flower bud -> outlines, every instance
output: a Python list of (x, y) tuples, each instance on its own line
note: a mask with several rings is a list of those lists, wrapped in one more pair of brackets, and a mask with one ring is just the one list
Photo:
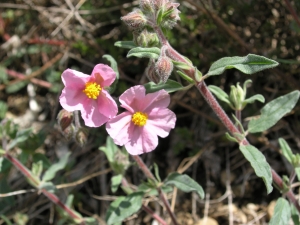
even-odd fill
[(145, 28), (141, 33), (137, 32), (134, 32), (134, 38), (138, 46), (147, 47), (153, 47), (158, 45), (159, 44), (159, 40), (157, 34), (152, 32), (148, 32)]
[(179, 13), (181, 12), (177, 9), (180, 4), (178, 3), (173, 3), (168, 0), (163, 1), (161, 0), (159, 4), (158, 2), (157, 5), (160, 4), (162, 5), (158, 8), (162, 11), (162, 16), (160, 19), (159, 24), (163, 27), (168, 29), (172, 29), (177, 23), (178, 20), (180, 20)]
[(63, 109), (58, 113), (57, 118), (58, 122), (62, 131), (63, 131), (72, 123), (73, 119), (73, 113), (71, 112), (69, 112), (64, 109)]
[(136, 43), (137, 45), (142, 47), (146, 47), (148, 46), (148, 42), (147, 37), (148, 31), (146, 30), (142, 30), (144, 31), (140, 33), (136, 38)]
[(153, 82), (157, 84), (160, 82), (160, 78), (156, 72), (155, 69), (155, 63), (153, 59), (151, 59), (147, 67), (145, 72), (148, 79)]
[(153, 1), (151, 0), (141, 0), (139, 1), (140, 9), (145, 13), (152, 13), (154, 12), (154, 8)]
[(149, 33), (147, 39), (148, 37), (148, 47), (153, 47), (158, 46), (160, 42), (159, 43), (159, 39), (156, 33), (151, 32)]
[(75, 136), (75, 140), (77, 144), (78, 143), (81, 147), (83, 146), (87, 143), (88, 137), (88, 130), (86, 128), (80, 127), (77, 131)]
[(229, 99), (233, 106), (235, 110), (242, 110), (243, 108), (243, 103), (245, 99), (246, 95), (246, 94), (239, 84), (238, 82), (236, 88), (233, 84), (231, 87), (230, 96), (229, 94)]
[(166, 56), (160, 56), (157, 61), (155, 65), (155, 70), (157, 74), (160, 78), (160, 80), (164, 82), (165, 83), (171, 74), (173, 70), (173, 64), (171, 59)]
[(75, 128), (76, 127), (72, 124), (71, 124), (63, 130), (62, 131), (63, 136), (68, 140), (70, 141), (74, 136)]
[(147, 21), (147, 19), (141, 10), (137, 9), (130, 13), (125, 16), (121, 17), (121, 20), (123, 20), (125, 24), (134, 30), (140, 29), (144, 27), (146, 25)]

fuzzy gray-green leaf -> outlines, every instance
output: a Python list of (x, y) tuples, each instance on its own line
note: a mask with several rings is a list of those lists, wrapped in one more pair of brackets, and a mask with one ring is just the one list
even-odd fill
[(218, 60), (212, 64), (207, 74), (208, 75), (219, 75), (223, 73), (226, 69), (231, 69), (233, 68), (237, 69), (246, 74), (252, 74), (263, 70), (272, 68), (277, 66), (279, 63), (275, 61), (262, 56), (251, 54), (246, 55), (248, 56), (242, 57), (237, 56), (231, 57), (225, 57)]
[(258, 149), (251, 145), (240, 145), (239, 148), (243, 154), (245, 158), (249, 161), (257, 176), (262, 178), (266, 186), (268, 195), (273, 190), (272, 183), (272, 177), (270, 165), (267, 162), (264, 156)]
[(274, 210), (274, 214), (269, 223), (269, 225), (272, 225), (289, 224), (289, 221), (291, 217), (291, 209), (288, 201), (283, 198), (279, 198), (276, 203)]
[(160, 49), (156, 47), (146, 48), (141, 47), (137, 47), (130, 50), (127, 55), (127, 58), (134, 56), (140, 58), (150, 58), (157, 59), (159, 57), (160, 53)]
[(190, 177), (189, 176), (184, 174), (180, 174), (175, 172), (170, 174), (169, 175), (164, 182), (166, 186), (167, 185), (175, 185), (176, 187), (182, 191), (187, 192), (196, 191), (199, 196), (203, 199), (204, 197), (204, 192), (202, 187), (195, 181)]
[(277, 123), (281, 118), (292, 110), (296, 104), (298, 100), (300, 95), (300, 91), (294, 91), (290, 93), (273, 100), (264, 106), (261, 110), (261, 114), (259, 118), (250, 120), (249, 124), (248, 125), (248, 131), (251, 133), (255, 133), (264, 131), (268, 129)]

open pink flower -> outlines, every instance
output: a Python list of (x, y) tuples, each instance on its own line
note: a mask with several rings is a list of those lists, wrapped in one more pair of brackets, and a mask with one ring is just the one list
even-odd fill
[(60, 103), (64, 109), (70, 112), (77, 110), (81, 110), (81, 114), (86, 126), (93, 127), (97, 127), (102, 125), (112, 118), (117, 114), (118, 109), (116, 103), (105, 89), (107, 87), (111, 85), (115, 79), (116, 75), (112, 68), (106, 65), (102, 64), (97, 64), (94, 68), (92, 72), (91, 76), (82, 73), (75, 70), (69, 69), (65, 70), (62, 75), (62, 80), (65, 86), (60, 97)]
[(125, 145), (126, 150), (133, 155), (137, 155), (154, 150), (158, 144), (158, 136), (163, 137), (167, 137), (171, 129), (175, 127), (176, 117), (174, 113), (167, 108), (170, 102), (170, 96), (164, 89), (154, 93), (146, 94), (144, 86), (138, 85), (127, 90), (121, 95), (119, 99), (122, 107), (128, 110), (111, 119), (106, 125), (106, 129), (109, 134), (117, 145)]

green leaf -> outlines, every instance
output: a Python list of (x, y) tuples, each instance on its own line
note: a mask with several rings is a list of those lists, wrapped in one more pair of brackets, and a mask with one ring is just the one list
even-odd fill
[(50, 161), (49, 160), (44, 154), (40, 153), (34, 153), (32, 157), (33, 157), (33, 162), (35, 162), (42, 161), (44, 169), (48, 169), (51, 165)]
[(294, 154), (293, 154), (291, 149), (288, 144), (283, 138), (279, 138), (279, 141), (280, 147), (282, 151), (282, 153), (287, 160), (292, 164), (292, 161)]
[(6, 84), (4, 83), (7, 83), (8, 79), (8, 76), (6, 72), (6, 68), (0, 65), (0, 85), (2, 83)]
[(41, 190), (42, 189), (44, 189), (51, 193), (54, 193), (56, 190), (56, 186), (51, 182), (40, 182), (40, 184), (38, 188)]
[(83, 218), (84, 220), (86, 225), (97, 225), (98, 223), (96, 219), (92, 217), (85, 217)]
[(155, 162), (153, 165), (155, 173), (155, 176), (159, 183), (160, 181), (161, 183), (161, 179), (159, 175), (159, 169), (157, 164)]
[(156, 47), (146, 48), (141, 47), (137, 47), (130, 50), (127, 55), (127, 58), (134, 56), (140, 58), (150, 58), (157, 59), (160, 55), (160, 49)]
[(295, 168), (295, 170), (298, 180), (300, 180), (300, 167), (296, 167), (298, 168)]
[(112, 186), (111, 188), (113, 193), (114, 193), (116, 192), (118, 188), (121, 183), (123, 177), (122, 174), (118, 174), (120, 175), (116, 175), (111, 178)]
[(163, 89), (169, 93), (184, 89), (184, 87), (179, 83), (175, 81), (169, 79), (166, 83), (162, 83), (156, 84), (154, 82), (150, 82), (146, 84), (144, 84), (145, 89), (146, 87), (146, 92), (148, 93), (152, 93)]
[(22, 142), (28, 139), (32, 132), (32, 129), (30, 128), (23, 130), (17, 132), (16, 137), (10, 142), (8, 146), (8, 150), (11, 149), (17, 145), (17, 144)]
[(294, 225), (300, 225), (300, 222), (299, 213), (296, 208), (293, 204), (290, 204), (291, 212), (291, 217), (294, 223)]
[(274, 214), (269, 223), (269, 225), (270, 225), (289, 224), (289, 221), (291, 217), (291, 211), (290, 206), (288, 201), (283, 198), (279, 198), (276, 203), (274, 210)]
[(231, 106), (231, 102), (229, 101), (229, 97), (227, 93), (222, 90), (222, 89), (218, 87), (213, 85), (209, 85), (208, 87), (211, 92), (220, 100), (226, 103), (230, 106)]
[(131, 49), (137, 47), (133, 41), (118, 41), (114, 43), (114, 47), (115, 46), (123, 48)]
[(141, 208), (142, 204), (143, 192), (135, 192), (125, 197), (123, 196), (120, 197), (111, 203), (106, 215), (106, 221), (108, 225), (114, 224), (122, 221), (138, 211)]
[[(137, 190), (140, 191), (141, 191), (145, 194), (149, 196), (158, 196), (159, 194), (156, 187), (153, 184), (149, 183), (144, 183), (146, 182), (143, 183), (139, 185)], [(169, 193), (173, 191), (173, 188), (171, 186), (163, 185), (162, 187), (161, 185), (161, 190), (165, 193)]]
[(265, 101), (264, 97), (262, 95), (258, 94), (255, 95), (249, 98), (244, 100), (243, 103), (249, 103), (247, 104), (252, 103), (255, 101), (258, 101), (264, 103)]
[(104, 152), (109, 162), (114, 162), (114, 157), (118, 150), (118, 147), (114, 144), (113, 140), (109, 135), (106, 140), (106, 147), (100, 147), (99, 149)]
[(116, 79), (114, 81), (108, 88), (109, 93), (111, 94), (115, 91), (119, 78), (119, 73), (117, 63), (114, 58), (110, 55), (103, 55), (102, 57), (106, 59), (111, 63), (111, 67), (114, 71), (116, 74)]
[(4, 158), (2, 157), (0, 157), (0, 172), (2, 172), (2, 164), (4, 160)]
[(240, 145), (239, 148), (243, 154), (245, 158), (249, 161), (257, 176), (262, 178), (266, 186), (268, 195), (273, 190), (272, 183), (272, 177), (270, 165), (267, 162), (264, 156), (258, 149), (251, 145)]
[(275, 67), (278, 65), (278, 62), (272, 60), (265, 57), (252, 54), (248, 54), (247, 56), (243, 57), (233, 56), (235, 57), (225, 57), (218, 60), (212, 64), (207, 74), (208, 75), (219, 75), (223, 73), (226, 69), (230, 69), (235, 68), (246, 74), (251, 74), (267, 69)]
[(20, 148), (24, 151), (29, 152), (27, 153), (33, 154), (33, 152), (43, 144), (46, 138), (46, 134), (45, 131), (42, 130), (36, 134), (32, 133), (25, 141), (19, 143), (18, 146)]
[(41, 161), (37, 161), (39, 162), (34, 162), (32, 165), (32, 172), (35, 176), (40, 177), (41, 174), (43, 170), (43, 162)]
[(196, 191), (199, 196), (203, 199), (204, 197), (204, 192), (201, 186), (190, 177), (188, 175), (184, 174), (180, 174), (175, 172), (168, 175), (168, 177), (164, 180), (165, 185), (174, 185), (179, 189), (185, 192), (187, 192)]
[(0, 119), (6, 118), (5, 117), (6, 113), (8, 108), (6, 102), (2, 101), (0, 101)]
[(12, 84), (10, 84), (10, 85), (6, 87), (6, 93), (10, 94), (13, 93), (17, 92), (18, 91), (24, 87), (28, 84), (28, 81), (22, 81)]
[(294, 91), (290, 93), (273, 100), (264, 106), (261, 110), (261, 114), (259, 118), (250, 120), (249, 124), (248, 125), (248, 132), (253, 133), (261, 132), (266, 130), (268, 129), (277, 123), (284, 115), (288, 113), (293, 109), (297, 102), (299, 98), (300, 92), (298, 91)]
[(106, 54), (101, 57), (104, 58), (110, 62), (111, 63), (111, 67), (114, 71), (116, 74), (116, 79), (119, 79), (119, 73), (117, 64), (116, 60), (110, 55)]
[(48, 181), (53, 179), (58, 171), (65, 168), (67, 164), (68, 160), (69, 157), (71, 153), (69, 152), (62, 157), (61, 157), (59, 161), (51, 166), (45, 173), (42, 180), (44, 182)]
[(10, 221), (6, 216), (2, 214), (1, 216), (0, 214), (0, 218), (2, 218), (6, 225), (13, 225)]

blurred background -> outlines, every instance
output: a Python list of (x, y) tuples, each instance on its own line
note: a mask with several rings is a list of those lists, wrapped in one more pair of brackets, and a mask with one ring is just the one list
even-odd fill
[[(11, 153), (30, 168), (32, 163), (42, 159), (46, 168), (59, 159), (64, 152), (72, 150), (72, 155), (66, 168), (56, 176), (54, 183), (60, 186), (57, 194), (63, 202), (70, 193), (74, 195), (74, 208), (85, 216), (95, 216), (100, 224), (104, 224), (105, 214), (110, 202), (117, 196), (124, 194), (120, 189), (117, 193), (111, 193), (109, 165), (104, 155), (98, 148), (105, 145), (107, 135), (104, 128), (90, 129), (86, 145), (81, 147), (73, 141), (67, 141), (56, 126), (56, 115), (61, 108), (58, 98), (63, 87), (60, 76), (65, 69), (70, 68), (89, 74), (97, 63), (110, 63), (101, 57), (107, 53), (116, 59), (120, 73), (120, 79), (114, 95), (115, 99), (132, 85), (148, 83), (144, 71), (148, 63), (148, 59), (126, 58), (128, 50), (115, 47), (114, 42), (132, 40), (132, 34), (119, 18), (138, 6), (138, 1), (108, 0), (0, 0), (0, 119), (12, 119), (19, 129), (32, 127), (35, 135)], [(166, 33), (171, 45), (192, 61), (204, 75), (212, 63), (222, 57), (231, 56), (244, 56), (250, 53), (261, 55), (277, 61), (281, 64), (277, 68), (260, 72), (250, 76), (243, 74), (236, 70), (228, 70), (222, 75), (208, 78), (205, 83), (218, 86), (228, 93), (231, 85), (250, 79), (254, 82), (248, 89), (248, 96), (261, 93), (268, 102), (279, 96), (300, 88), (300, 0), (180, 0), (181, 21), (170, 31)], [(229, 224), (228, 208), (231, 207), (235, 224), (268, 224), (274, 201), (280, 194), (276, 189), (268, 196), (263, 181), (257, 178), (249, 164), (240, 153), (237, 145), (228, 141), (225, 137), (225, 129), (205, 102), (195, 87), (188, 90), (173, 93), (170, 107), (178, 117), (176, 127), (166, 139), (160, 139), (158, 148), (151, 153), (142, 156), (148, 165), (158, 164), (161, 177), (165, 178), (168, 173), (182, 168), (179, 164), (185, 159), (194, 162), (183, 171), (202, 185), (206, 193), (206, 199), (200, 200), (195, 194), (184, 194), (178, 191), (173, 206), (181, 224), (202, 224), (198, 221), (205, 216), (211, 218), (210, 224)], [(0, 224), (6, 224), (3, 215), (10, 220), (12, 224), (61, 224), (59, 214), (53, 204), (47, 198), (33, 190), (22, 175), (5, 160), (0, 177)], [(293, 111), (267, 132), (255, 135), (249, 135), (250, 142), (261, 150), (271, 165), (280, 175), (289, 173), (291, 169), (279, 154), (278, 138), (282, 137), (289, 143), (294, 152), (299, 152), (300, 148), (299, 103)], [(245, 127), (250, 117), (258, 114), (264, 104), (256, 102), (245, 108), (242, 114)], [(152, 219), (142, 211), (123, 223), (125, 224), (152, 224)], [(129, 168), (126, 178), (134, 185), (138, 185), (145, 176), (134, 166)], [(164, 214), (156, 200), (148, 204), (160, 214)], [(221, 103), (230, 117), (234, 112), (227, 106)], [(11, 196), (4, 194), (20, 190), (25, 192)], [(180, 78), (173, 74), (171, 78), (180, 82)]]

